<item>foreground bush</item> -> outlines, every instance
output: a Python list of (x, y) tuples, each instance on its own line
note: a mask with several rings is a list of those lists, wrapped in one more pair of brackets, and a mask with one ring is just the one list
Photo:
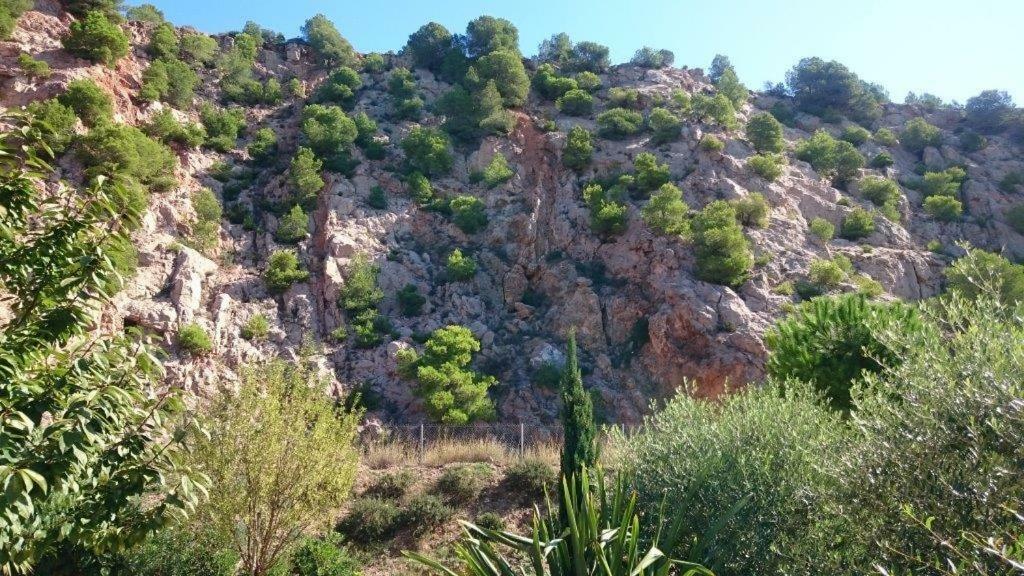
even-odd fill
[(293, 283), (307, 280), (310, 274), (301, 268), (298, 258), (294, 252), (287, 250), (277, 250), (270, 255), (267, 268), (264, 274), (264, 279), (268, 289), (272, 293), (284, 293)]
[(613, 108), (598, 115), (597, 120), (600, 136), (610, 139), (623, 139), (639, 133), (642, 129), (643, 125), (643, 116), (638, 112), (621, 108)]
[(769, 113), (762, 113), (752, 116), (746, 126), (746, 136), (758, 153), (781, 153), (784, 148), (783, 131), (781, 123)]
[(266, 364), (245, 368), (239, 391), (222, 391), (203, 412), (210, 429), (210, 437), (198, 439), (195, 456), (198, 466), (213, 480), (209, 501), (201, 510), (201, 521), (226, 540), (240, 553), (242, 569), (255, 576), (266, 574), (306, 534), (316, 534), (330, 528), (331, 518), (322, 510), (337, 508), (345, 501), (354, 482), (359, 452), (354, 445), (360, 414), (345, 412), (323, 393), (327, 383), (302, 362), (293, 364), (279, 359)]
[(139, 129), (128, 125), (111, 123), (95, 128), (82, 138), (77, 148), (77, 154), (91, 174), (102, 174), (134, 179), (145, 185), (152, 185), (173, 176), (173, 170), (176, 164), (176, 157), (168, 147), (147, 136)]
[[(205, 478), (192, 474), (183, 463), (187, 422), (182, 422), (174, 407), (180, 397), (173, 391), (155, 395), (163, 374), (157, 354), (141, 334), (98, 327), (95, 312), (110, 303), (104, 286), (117, 282), (115, 264), (108, 259), (107, 246), (129, 241), (123, 215), (131, 208), (120, 204), (106, 185), (54, 187), (42, 195), (48, 175), (44, 165), (31, 160), (20, 143), (30, 150), (40, 146), (32, 130), (18, 131), (18, 142), (7, 132), (0, 134), (0, 226), (5, 241), (0, 242), (0, 280), (8, 313), (0, 321), (0, 388), (4, 416), (0, 420), (0, 475), (5, 488), (0, 497), (0, 572), (17, 574), (35, 571), (43, 557), (52, 557), (64, 549), (89, 549), (116, 552), (143, 538), (153, 526), (166, 525), (191, 513), (205, 488)], [(36, 574), (53, 573), (41, 567)], [(137, 505), (145, 498), (147, 508)]]
[[(1020, 400), (1024, 394), (1024, 326), (990, 289), (973, 302), (955, 296), (923, 307), (924, 330), (882, 332), (882, 345), (904, 352), (901, 364), (869, 376), (854, 400), (858, 417), (852, 423), (857, 445), (839, 455), (835, 477), (840, 485), (834, 504), (823, 511), (824, 517), (842, 510), (836, 526), (822, 527), (828, 534), (819, 534), (821, 547), (807, 565), (828, 574), (853, 566), (877, 565), (893, 573), (959, 573), (1009, 575), (1016, 570), (1006, 557), (1014, 552), (1021, 525), (1014, 513), (1024, 495), (1021, 448), (1024, 437), (1024, 410)], [(845, 544), (840, 548), (830, 545), (837, 540)]]
[(562, 160), (564, 165), (569, 168), (576, 171), (580, 171), (587, 167), (592, 161), (593, 153), (592, 134), (585, 128), (581, 126), (573, 126), (568, 133), (565, 147), (563, 151)]
[(724, 396), (720, 402), (701, 400), (682, 394), (669, 402), (664, 409), (648, 419), (642, 431), (627, 442), (621, 439), (625, 468), (634, 474), (641, 512), (655, 516), (662, 506), (684, 502), (688, 505), (671, 508), (684, 533), (700, 534), (724, 515), (728, 519), (706, 543), (707, 560), (719, 576), (775, 574), (784, 564), (783, 553), (814, 524), (810, 509), (834, 483), (820, 466), (835, 455), (842, 447), (839, 418), (818, 404), (815, 395), (805, 387), (796, 386), (784, 392), (773, 386), (766, 386)]

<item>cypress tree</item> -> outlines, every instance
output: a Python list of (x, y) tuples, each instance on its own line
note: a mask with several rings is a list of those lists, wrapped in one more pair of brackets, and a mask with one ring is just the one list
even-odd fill
[(583, 386), (582, 377), (578, 363), (575, 331), (569, 333), (566, 364), (560, 382), (562, 405), (562, 418), (564, 430), (564, 442), (561, 457), (561, 473), (563, 477), (570, 477), (579, 473), (582, 467), (593, 468), (597, 461), (597, 447), (595, 441), (595, 427), (591, 398)]

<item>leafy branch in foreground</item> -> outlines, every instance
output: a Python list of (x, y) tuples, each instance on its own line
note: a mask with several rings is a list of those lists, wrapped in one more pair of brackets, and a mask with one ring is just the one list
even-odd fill
[(96, 319), (112, 288), (121, 283), (110, 253), (111, 243), (127, 241), (126, 223), (136, 218), (138, 208), (118, 203), (111, 182), (100, 176), (87, 188), (77, 189), (45, 182), (51, 169), (33, 150), (47, 151), (36, 130), (24, 126), (0, 135), (0, 308), (10, 312), (0, 318), (0, 487), (0, 574), (29, 573), (42, 557), (61, 547), (81, 547), (99, 554), (126, 548), (157, 528), (192, 511), (205, 489), (206, 477), (191, 475), (182, 460), (187, 421), (173, 418), (181, 405), (173, 391), (158, 392), (154, 384), (163, 369), (146, 342), (134, 334), (113, 335), (103, 332)]

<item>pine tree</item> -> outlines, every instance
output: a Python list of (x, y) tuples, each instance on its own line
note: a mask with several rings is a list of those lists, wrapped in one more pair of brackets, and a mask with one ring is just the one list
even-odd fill
[(582, 467), (594, 468), (597, 460), (597, 449), (595, 441), (595, 428), (591, 398), (583, 386), (582, 377), (578, 362), (575, 332), (571, 331), (569, 335), (566, 364), (561, 379), (562, 418), (564, 430), (564, 442), (561, 457), (561, 473), (565, 478), (579, 473)]

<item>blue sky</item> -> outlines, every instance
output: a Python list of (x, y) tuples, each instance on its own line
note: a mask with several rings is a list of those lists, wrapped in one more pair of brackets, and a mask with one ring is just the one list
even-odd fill
[(591, 40), (610, 46), (613, 62), (627, 61), (642, 44), (674, 51), (677, 65), (706, 68), (716, 53), (728, 54), (745, 84), (759, 89), (766, 80), (783, 81), (785, 72), (803, 56), (818, 56), (843, 62), (864, 79), (886, 86), (894, 100), (901, 101), (908, 90), (933, 93), (945, 99), (962, 101), (986, 88), (1008, 90), (1019, 105), (1024, 103), (1024, 0), (857, 0), (648, 0), (634, 3), (573, 0), (388, 0), (384, 1), (318, 0), (263, 1), (255, 0), (147, 0), (160, 8), (172, 22), (212, 33), (240, 29), (248, 19), (293, 38), (306, 18), (318, 12), (325, 13), (360, 52), (399, 50), (411, 32), (428, 21), (438, 21), (453, 31), (464, 31), (467, 22), (482, 13), (508, 18), (519, 28), (523, 54), (533, 55), (540, 41), (557, 32), (568, 32), (574, 41)]

